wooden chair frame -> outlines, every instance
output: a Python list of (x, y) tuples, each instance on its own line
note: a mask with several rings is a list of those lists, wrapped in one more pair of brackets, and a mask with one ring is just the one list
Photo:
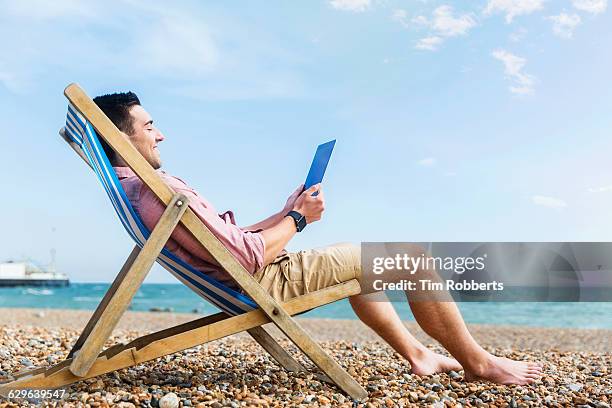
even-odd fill
[[(0, 395), (6, 395), (10, 390), (29, 388), (56, 388), (148, 361), (246, 330), (281, 366), (290, 371), (305, 371), (304, 367), (282, 348), (261, 325), (272, 322), (336, 385), (355, 400), (367, 397), (367, 391), (324, 351), (291, 316), (360, 293), (361, 289), (357, 280), (352, 280), (280, 303), (275, 300), (248, 272), (202, 222), (189, 207), (187, 197), (172, 191), (136, 149), (77, 84), (70, 84), (63, 93), (77, 110), (90, 122), (97, 132), (167, 207), (142, 249), (134, 248), (65, 360), (53, 366), (34, 369), (15, 374), (11, 382), (0, 384)], [(259, 309), (235, 316), (219, 313), (143, 336), (126, 344), (117, 344), (103, 351), (103, 347), (178, 223), (182, 224), (209, 252), (259, 307)], [(64, 136), (84, 159), (82, 153)]]

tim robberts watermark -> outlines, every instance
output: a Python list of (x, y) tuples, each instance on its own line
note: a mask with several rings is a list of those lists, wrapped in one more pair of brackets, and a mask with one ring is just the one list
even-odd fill
[[(377, 275), (382, 275), (386, 272), (397, 272), (401, 271), (411, 275), (416, 275), (419, 270), (448, 271), (461, 275), (468, 270), (482, 271), (486, 269), (487, 254), (477, 257), (442, 257), (427, 256), (423, 253), (417, 256), (412, 256), (406, 253), (398, 254), (392, 257), (375, 257), (372, 262), (372, 274)], [(477, 282), (473, 280), (458, 281), (447, 279), (441, 282), (430, 279), (402, 279), (396, 282), (388, 282), (382, 279), (375, 279), (372, 284), (373, 289), (377, 291), (397, 290), (412, 291), (420, 290), (429, 291), (498, 290), (503, 290), (503, 282)]]
[(439, 301), (612, 301), (612, 243), (477, 243), (473, 242), (457, 243), (377, 243), (367, 242), (362, 244), (362, 289), (364, 293), (383, 291), (401, 293), (411, 300)]

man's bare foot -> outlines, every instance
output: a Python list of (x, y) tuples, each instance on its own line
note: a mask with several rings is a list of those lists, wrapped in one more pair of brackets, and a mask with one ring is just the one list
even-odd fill
[(412, 373), (422, 376), (435, 374), (436, 373), (447, 372), (452, 370), (457, 371), (462, 370), (462, 366), (453, 358), (450, 358), (440, 354), (438, 354), (426, 348), (422, 352), (415, 356), (411, 356), (409, 359)]
[(464, 377), (466, 381), (490, 381), (495, 383), (507, 385), (512, 384), (523, 385), (532, 383), (541, 376), (542, 367), (537, 363), (517, 361), (497, 356), (489, 355), (485, 363), (479, 365), (472, 370), (464, 369)]

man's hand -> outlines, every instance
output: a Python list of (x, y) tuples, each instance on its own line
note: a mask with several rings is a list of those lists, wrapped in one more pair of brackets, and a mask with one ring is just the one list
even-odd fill
[[(320, 220), (324, 209), (325, 201), (323, 192), (322, 192), (320, 183), (311, 187), (300, 194), (295, 201), (293, 209), (303, 215), (306, 219), (307, 224)], [(312, 196), (314, 192), (318, 192), (318, 195)]]
[[(273, 261), (290, 240), (296, 233), (296, 227), (293, 219), (284, 215), (282, 220), (276, 224), (268, 228), (264, 229), (261, 233), (265, 244), (264, 257), (264, 266)], [(292, 199), (293, 195), (297, 195), (297, 199), (293, 200), (293, 205), (290, 209), (297, 211), (305, 217), (308, 224), (321, 219), (324, 208), (324, 196), (321, 190), (320, 184), (318, 184), (301, 193), (302, 186), (299, 187), (289, 199), (288, 204)], [(312, 194), (318, 191), (318, 195), (313, 197)]]
[(287, 200), (285, 205), (281, 213), (282, 217), (284, 217), (287, 213), (293, 209), (294, 209), (295, 203), (297, 199), (303, 191), (304, 187), (304, 184), (300, 184), (295, 191), (291, 194)]

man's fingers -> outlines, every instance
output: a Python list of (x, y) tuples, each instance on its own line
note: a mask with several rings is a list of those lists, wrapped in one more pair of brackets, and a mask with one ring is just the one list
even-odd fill
[(319, 190), (320, 188), (320, 182), (319, 184), (315, 184), (305, 191), (305, 193), (311, 194)]

